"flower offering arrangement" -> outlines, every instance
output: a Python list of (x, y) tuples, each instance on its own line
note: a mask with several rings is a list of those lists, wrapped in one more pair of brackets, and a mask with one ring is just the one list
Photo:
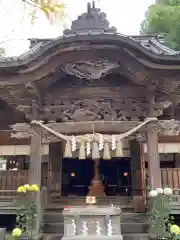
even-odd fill
[(171, 212), (171, 206), (172, 196), (173, 192), (171, 188), (167, 188), (163, 189), (162, 188), (158, 188), (155, 190), (151, 190), (149, 193), (149, 205), (151, 217), (151, 233), (156, 236), (157, 239), (170, 239), (174, 240), (176, 239), (180, 239), (180, 228), (174, 222), (174, 217), (170, 216)]
[(32, 240), (34, 235), (35, 230), (34, 232), (35, 227), (37, 214), (36, 203), (36, 198), (38, 191), (39, 193), (39, 189), (38, 185), (34, 184), (33, 185), (25, 184), (26, 185), (19, 186), (17, 189), (17, 197), (15, 203), (17, 211), (16, 216), (16, 227), (12, 232), (12, 237), (17, 240), (22, 238), (22, 236), (28, 239), (28, 240)]

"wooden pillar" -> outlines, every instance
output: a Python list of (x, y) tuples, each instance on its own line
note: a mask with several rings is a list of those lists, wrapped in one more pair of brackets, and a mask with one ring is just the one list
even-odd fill
[(38, 236), (40, 230), (41, 212), (41, 206), (42, 202), (41, 197), (41, 163), (42, 151), (41, 134), (41, 130), (39, 126), (32, 126), (34, 134), (33, 135), (31, 138), (30, 151), (30, 162), (28, 176), (28, 183), (31, 184), (37, 184), (40, 190), (37, 192), (36, 199), (36, 212), (37, 214), (35, 227), (36, 235)]
[(28, 176), (28, 183), (31, 184), (37, 184), (41, 189), (41, 159), (42, 151), (41, 136), (41, 132), (39, 127), (37, 126), (33, 126), (33, 129), (34, 133), (32, 137), (31, 136), (30, 151), (30, 162)]
[(134, 211), (137, 212), (145, 212), (145, 165), (142, 153), (142, 146), (139, 142), (134, 139), (135, 140), (130, 141), (131, 162), (131, 167), (132, 185), (132, 189), (133, 203)]
[(161, 176), (160, 161), (159, 157), (158, 144), (158, 132), (148, 129), (147, 134), (147, 146), (148, 164), (148, 172), (150, 185), (150, 189), (153, 190), (157, 188), (161, 188), (162, 187)]
[(57, 142), (53, 143), (50, 143), (49, 148), (49, 175), (50, 179), (49, 184), (49, 188), (52, 190), (58, 191), (58, 194), (59, 192), (61, 196), (62, 190), (62, 169), (63, 151), (63, 142)]

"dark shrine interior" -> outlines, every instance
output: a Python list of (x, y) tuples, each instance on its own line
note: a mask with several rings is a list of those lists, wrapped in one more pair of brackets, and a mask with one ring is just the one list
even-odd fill
[[(101, 160), (99, 169), (101, 180), (105, 188), (106, 196), (126, 196), (131, 195), (131, 169), (130, 158), (114, 158), (110, 160)], [(88, 192), (88, 188), (91, 184), (93, 177), (94, 168), (94, 164), (92, 160), (87, 160), (69, 159), (67, 158), (63, 160), (67, 163), (63, 165), (63, 185), (62, 194), (65, 196), (86, 196)]]

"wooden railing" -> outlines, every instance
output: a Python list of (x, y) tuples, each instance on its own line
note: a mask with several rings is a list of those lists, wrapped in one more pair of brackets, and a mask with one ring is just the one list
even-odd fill
[(163, 188), (168, 187), (174, 189), (180, 189), (180, 168), (168, 168), (166, 169), (161, 169), (162, 182), (162, 186)]
[[(0, 191), (1, 189), (0, 195), (2, 196), (3, 194), (6, 195), (12, 194), (11, 191), (7, 192), (9, 191), (3, 193), (3, 190), (12, 190), (16, 190), (18, 186), (28, 183), (28, 172), (27, 170), (23, 170), (15, 171), (7, 170), (9, 171), (0, 171)], [(161, 169), (162, 183), (162, 188), (169, 187), (173, 189), (180, 189), (180, 168), (169, 168), (165, 169)], [(45, 178), (44, 174), (42, 172), (42, 178), (44, 179), (43, 183), (45, 181), (44, 177)], [(45, 185), (47, 184), (42, 184)]]
[(15, 191), (4, 191), (3, 193), (3, 190), (16, 190), (18, 186), (23, 185), (28, 183), (28, 172), (27, 170), (23, 170), (15, 171), (7, 170), (9, 171), (0, 171), (0, 191), (1, 189), (0, 195), (14, 195), (15, 193)]

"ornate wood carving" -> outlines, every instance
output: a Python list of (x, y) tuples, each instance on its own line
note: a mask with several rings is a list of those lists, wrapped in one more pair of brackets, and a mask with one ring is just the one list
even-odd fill
[(34, 132), (31, 126), (31, 125), (24, 123), (18, 123), (16, 124), (15, 124), (11, 126), (12, 130), (11, 137), (14, 138), (20, 139), (22, 138), (26, 138), (24, 139), (32, 137), (34, 134)]
[(168, 136), (166, 135), (174, 136), (179, 135), (180, 131), (180, 121), (172, 119), (173, 120), (161, 120), (156, 123), (152, 123), (147, 125), (146, 130), (147, 131), (157, 132), (159, 133)]
[(40, 104), (41, 104), (41, 95), (35, 83), (31, 82), (27, 82), (29, 83), (25, 83), (25, 88), (30, 95), (32, 95), (33, 98), (36, 97), (36, 101)]
[[(74, 99), (56, 101), (51, 104), (40, 106), (34, 101), (33, 101), (31, 106), (24, 106), (22, 105), (17, 108), (25, 113), (27, 119), (34, 120), (57, 120), (62, 122), (69, 121), (87, 121), (106, 120), (104, 121), (113, 120), (142, 120), (147, 117), (147, 110), (149, 106), (147, 102), (142, 99), (138, 100), (132, 99), (123, 99), (123, 100), (104, 98), (96, 98), (94, 99), (72, 100)], [(165, 105), (162, 103), (153, 103), (153, 114), (152, 116), (156, 117), (162, 114)]]
[(158, 124), (163, 131), (164, 133), (164, 135), (179, 135), (180, 131), (180, 121), (179, 121), (172, 119), (173, 120), (162, 121), (161, 120)]
[(107, 60), (103, 60), (95, 62), (85, 61), (80, 61), (69, 63), (65, 63), (62, 68), (65, 72), (71, 75), (73, 75), (80, 78), (89, 79), (97, 79), (110, 73), (111, 70), (119, 67), (119, 64), (117, 63), (108, 62)]
[(146, 131), (142, 131), (144, 132), (140, 132), (135, 135), (135, 138), (138, 143), (141, 143), (146, 142), (147, 138), (146, 133)]

